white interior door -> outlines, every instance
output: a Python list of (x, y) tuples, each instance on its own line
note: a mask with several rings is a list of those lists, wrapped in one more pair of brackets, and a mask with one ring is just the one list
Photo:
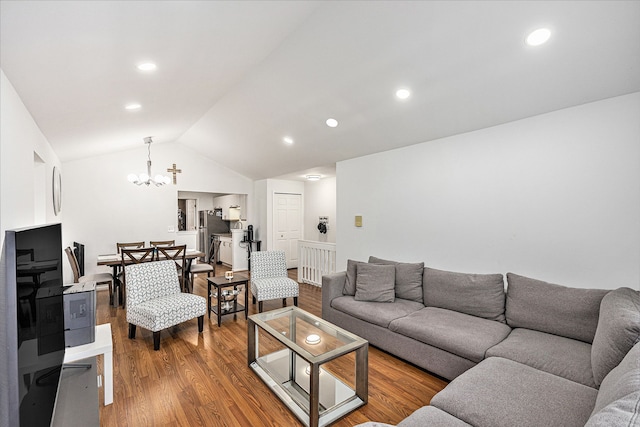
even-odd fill
[(296, 268), (298, 265), (298, 241), (302, 235), (302, 194), (274, 193), (273, 208), (273, 234), (274, 249), (285, 251), (287, 263), (287, 268)]

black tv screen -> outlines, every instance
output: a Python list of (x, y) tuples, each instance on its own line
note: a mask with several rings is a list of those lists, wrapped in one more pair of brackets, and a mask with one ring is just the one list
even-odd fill
[(5, 307), (7, 315), (16, 314), (13, 319), (7, 319), (7, 347), (2, 351), (9, 352), (4, 356), (9, 362), (8, 396), (10, 411), (9, 425), (32, 426), (49, 426), (52, 421), (65, 349), (64, 330), (61, 224), (53, 224), (6, 231), (5, 236), (5, 272), (6, 276)]

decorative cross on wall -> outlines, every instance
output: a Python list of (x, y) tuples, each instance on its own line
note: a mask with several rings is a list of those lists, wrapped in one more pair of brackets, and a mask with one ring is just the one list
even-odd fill
[(181, 169), (177, 169), (176, 166), (176, 164), (174, 163), (172, 168), (169, 168), (168, 167), (167, 172), (171, 172), (173, 176), (173, 184), (176, 185), (177, 183), (177, 173), (181, 173), (182, 172)]

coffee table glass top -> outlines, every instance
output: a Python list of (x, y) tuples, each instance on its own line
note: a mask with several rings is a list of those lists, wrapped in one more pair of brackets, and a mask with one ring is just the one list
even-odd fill
[(256, 323), (276, 338), (297, 351), (305, 351), (314, 356), (328, 356), (334, 353), (341, 353), (362, 346), (367, 341), (320, 318), (293, 306), (254, 315), (252, 317)]

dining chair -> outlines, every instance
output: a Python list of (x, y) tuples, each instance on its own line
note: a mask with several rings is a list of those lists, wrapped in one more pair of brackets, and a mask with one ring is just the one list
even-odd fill
[(152, 262), (129, 265), (125, 267), (126, 276), (128, 282), (126, 290), (126, 319), (129, 325), (129, 339), (135, 339), (136, 325), (153, 332), (154, 351), (160, 349), (160, 334), (162, 330), (197, 317), (199, 334), (203, 331), (204, 316), (207, 309), (205, 297), (181, 292), (177, 272), (176, 262), (170, 260)]
[(114, 277), (109, 273), (98, 273), (91, 275), (80, 276), (80, 271), (79, 264), (73, 251), (69, 246), (65, 250), (72, 269), (74, 279), (74, 283), (83, 283), (92, 281), (96, 282), (96, 285), (101, 284), (108, 284), (109, 292), (109, 304), (114, 305)]
[[(139, 242), (117, 242), (116, 244), (117, 254), (120, 255), (123, 249), (137, 249), (144, 248), (145, 244), (144, 240)], [(117, 274), (116, 281), (115, 285), (119, 287), (119, 285), (124, 281), (123, 276), (124, 272), (121, 266), (117, 268)], [(123, 294), (122, 292), (119, 288), (119, 294), (121, 298)]]
[(120, 242), (116, 243), (117, 249), (117, 253), (120, 254), (123, 249), (139, 249), (144, 247), (145, 245), (145, 241), (141, 241), (139, 242), (120, 243)]
[(192, 263), (189, 267), (189, 273), (191, 288), (192, 293), (195, 285), (195, 275), (201, 273), (206, 273), (208, 278), (215, 273), (214, 267), (212, 265), (202, 262), (204, 263), (198, 263), (194, 264)]
[(288, 277), (286, 265), (286, 260), (284, 251), (255, 251), (251, 253), (250, 286), (254, 305), (258, 300), (258, 311), (262, 313), (263, 307), (263, 301), (282, 298), (283, 306), (286, 306), (286, 298), (292, 297), (296, 307), (298, 304), (299, 284)]
[(180, 245), (178, 246), (159, 246), (156, 248), (158, 260), (173, 260), (176, 266), (177, 273), (182, 291), (188, 291), (188, 287), (186, 283), (186, 249), (187, 245)]
[(166, 240), (164, 241), (150, 241), (150, 246), (154, 247), (163, 246), (175, 246), (175, 240)]
[(122, 302), (121, 306), (125, 307), (126, 297), (126, 276), (125, 269), (126, 265), (150, 262), (154, 260), (155, 253), (155, 249), (151, 247), (147, 248), (131, 249), (120, 249), (121, 258), (122, 278), (120, 281), (121, 285), (120, 287), (119, 296)]

